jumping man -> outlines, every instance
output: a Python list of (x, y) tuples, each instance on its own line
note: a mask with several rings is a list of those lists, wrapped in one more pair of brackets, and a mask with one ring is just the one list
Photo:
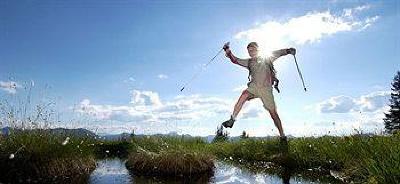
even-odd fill
[(280, 57), (289, 54), (295, 55), (297, 50), (293, 48), (277, 50), (272, 53), (272, 56), (266, 58), (258, 56), (258, 45), (255, 41), (248, 44), (247, 48), (250, 58), (246, 59), (241, 59), (234, 56), (230, 50), (228, 45), (224, 45), (224, 49), (227, 57), (231, 60), (232, 63), (245, 67), (249, 70), (250, 81), (247, 85), (247, 89), (244, 90), (238, 100), (234, 107), (234, 109), (230, 119), (221, 124), (226, 128), (232, 128), (236, 118), (242, 107), (245, 102), (255, 98), (260, 98), (262, 102), (264, 107), (269, 113), (275, 125), (279, 131), (280, 136), (281, 140), (286, 141), (286, 137), (283, 130), (281, 121), (277, 112), (276, 107), (274, 100), (272, 86), (274, 84), (274, 80), (276, 80), (275, 74), (273, 68), (273, 62)]

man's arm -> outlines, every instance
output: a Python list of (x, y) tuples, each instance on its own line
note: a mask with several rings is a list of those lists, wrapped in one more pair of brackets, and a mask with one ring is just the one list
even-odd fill
[(232, 52), (229, 48), (229, 46), (224, 46), (225, 53), (226, 57), (228, 57), (232, 63), (245, 67), (249, 66), (248, 65), (248, 60), (244, 59), (236, 58), (238, 57), (234, 56)]
[(272, 56), (270, 57), (271, 61), (272, 62), (279, 58), (279, 57), (284, 56), (288, 54), (290, 54), (295, 55), (296, 53), (296, 49), (294, 48), (287, 48), (289, 49), (284, 49), (276, 50), (272, 52)]

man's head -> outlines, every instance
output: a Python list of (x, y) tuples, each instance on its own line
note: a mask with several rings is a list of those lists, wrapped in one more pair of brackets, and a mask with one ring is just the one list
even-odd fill
[(251, 58), (257, 57), (258, 55), (258, 44), (255, 42), (250, 42), (247, 47), (248, 52)]

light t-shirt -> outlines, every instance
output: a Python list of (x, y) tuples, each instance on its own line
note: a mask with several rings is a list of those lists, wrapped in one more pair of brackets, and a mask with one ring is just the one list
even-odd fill
[(238, 64), (249, 69), (251, 78), (250, 83), (249, 81), (248, 86), (253, 85), (260, 88), (269, 87), (269, 89), (272, 85), (272, 63), (281, 56), (286, 54), (286, 50), (279, 50), (274, 52), (272, 56), (268, 57), (260, 57), (260, 56), (255, 59), (242, 59), (238, 58), (237, 60)]

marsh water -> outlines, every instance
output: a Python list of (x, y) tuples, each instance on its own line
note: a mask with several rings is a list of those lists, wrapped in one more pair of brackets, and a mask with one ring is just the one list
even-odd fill
[(94, 184), (105, 184), (116, 183), (114, 184), (121, 183), (121, 184), (128, 183), (133, 183), (133, 180), (125, 166), (125, 161), (122, 160), (118, 158), (111, 158), (109, 159), (105, 159), (97, 161), (97, 166), (95, 170), (92, 173), (89, 179), (89, 183)]
[[(232, 165), (222, 162), (217, 162), (215, 171), (214, 176), (205, 179), (201, 178), (195, 181), (190, 181), (190, 183), (216, 183), (220, 184), (243, 183), (267, 183), (271, 184), (294, 183), (311, 184), (320, 183), (322, 182), (309, 180), (296, 176), (294, 176), (284, 179), (276, 175), (272, 175), (264, 173), (257, 173), (242, 169)], [(97, 161), (97, 168), (94, 170), (89, 179), (89, 183), (94, 184), (101, 184), (118, 183), (122, 184), (133, 183), (182, 183), (182, 181), (170, 180), (165, 180), (154, 178), (139, 177), (131, 176), (125, 166), (125, 161), (118, 158), (111, 158)]]

